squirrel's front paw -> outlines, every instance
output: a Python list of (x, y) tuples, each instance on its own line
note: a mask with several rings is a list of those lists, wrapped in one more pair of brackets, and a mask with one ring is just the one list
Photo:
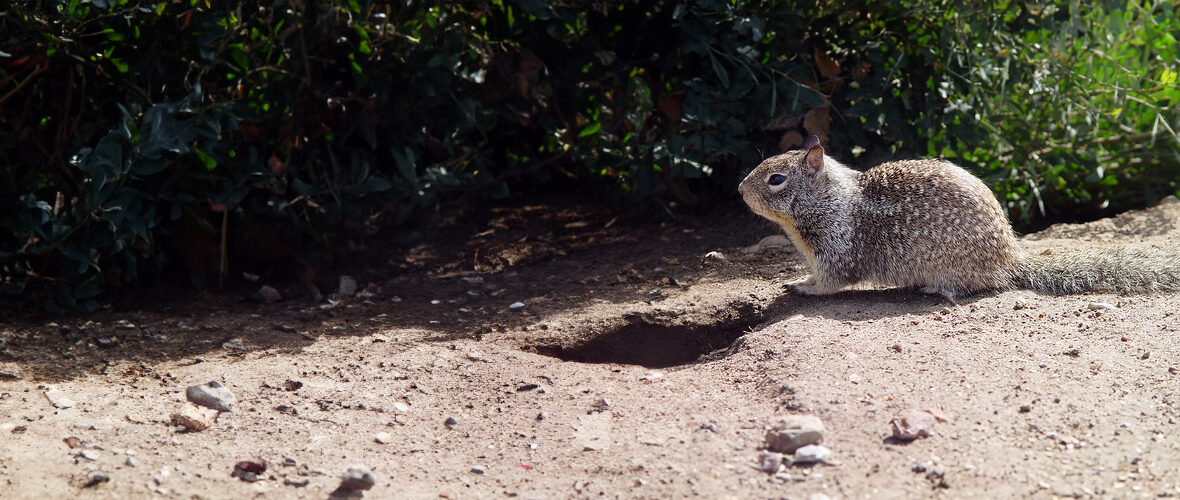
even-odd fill
[(825, 293), (819, 291), (812, 285), (800, 284), (789, 285), (789, 288), (796, 293), (803, 295), (824, 295)]
[(801, 279), (793, 282), (790, 282), (784, 285), (785, 288), (792, 289), (799, 286), (814, 286), (816, 283), (816, 279), (813, 275), (805, 279)]

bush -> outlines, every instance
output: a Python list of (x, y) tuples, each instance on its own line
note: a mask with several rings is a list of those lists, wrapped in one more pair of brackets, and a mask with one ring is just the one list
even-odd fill
[(640, 2), (500, 0), (445, 2), (162, 2), (14, 2), (0, 19), (0, 159), (0, 291), (30, 301), (52, 296), (51, 307), (97, 308), (104, 291), (167, 279), (169, 271), (182, 271), (198, 287), (269, 267), (296, 268), (310, 282), (316, 269), (445, 198), (489, 199), (553, 189), (588, 189), (623, 206), (650, 207), (662, 213), (732, 194), (737, 181), (764, 157), (800, 144), (805, 134), (820, 134), (850, 163), (865, 166), (897, 156), (937, 155), (957, 160), (987, 176), (1019, 221), (1143, 205), (1177, 190), (1176, 21), (1170, 4), (966, 3), (944, 1), (863, 3), (693, 0)]

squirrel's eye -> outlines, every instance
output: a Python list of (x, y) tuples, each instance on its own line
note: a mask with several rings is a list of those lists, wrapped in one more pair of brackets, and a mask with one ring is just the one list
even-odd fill
[(772, 174), (767, 181), (770, 186), (777, 186), (782, 184), (786, 181), (785, 176), (779, 174)]

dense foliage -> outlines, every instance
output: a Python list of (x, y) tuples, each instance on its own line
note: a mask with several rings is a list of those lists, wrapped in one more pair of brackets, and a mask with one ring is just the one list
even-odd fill
[(309, 281), (315, 269), (379, 231), (404, 223), (445, 197), (496, 198), (545, 190), (586, 189), (619, 203), (665, 211), (732, 193), (736, 182), (763, 157), (799, 144), (807, 133), (820, 134), (840, 158), (860, 167), (901, 155), (949, 157), (988, 177), (1017, 220), (1091, 215), (1152, 202), (1177, 190), (1180, 155), (1177, 73), (1180, 69), (1179, 21), (1168, 2), (881, 2), (684, 0), (543, 2), (538, 0), (237, 2), (17, 1), (0, 11), (0, 293), (67, 307), (96, 308), (102, 292), (182, 270), (198, 286), (278, 265), (301, 270)]

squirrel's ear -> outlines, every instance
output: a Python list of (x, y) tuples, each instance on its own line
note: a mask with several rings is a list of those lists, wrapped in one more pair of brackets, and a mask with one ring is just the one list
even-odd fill
[(806, 159), (807, 164), (815, 170), (821, 170), (823, 166), (824, 162), (823, 158), (825, 153), (823, 147), (820, 145), (818, 136), (812, 135), (804, 141), (804, 146), (807, 150)]

